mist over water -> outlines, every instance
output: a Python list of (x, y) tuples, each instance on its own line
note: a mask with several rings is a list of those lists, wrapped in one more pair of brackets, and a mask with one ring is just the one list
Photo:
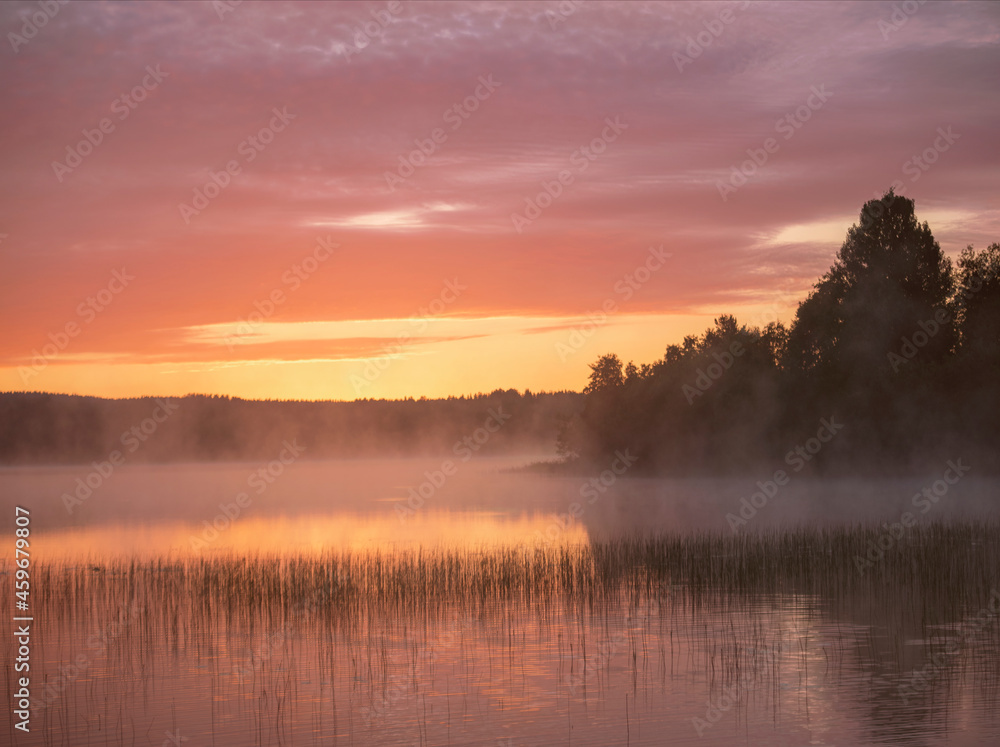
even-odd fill
[[(331, 528), (346, 522), (382, 526), (388, 533), (373, 532), (366, 540), (371, 549), (431, 541), (430, 526), (439, 526), (445, 544), (474, 544), (474, 539), (460, 532), (447, 535), (446, 528), (456, 515), (488, 523), (510, 544), (551, 542), (570, 528), (584, 538), (607, 539), (625, 535), (698, 532), (741, 533), (791, 527), (896, 522), (908, 511), (915, 523), (996, 518), (1000, 512), (995, 499), (1000, 483), (994, 477), (977, 477), (972, 464), (952, 462), (968, 471), (958, 477), (945, 462), (921, 476), (879, 479), (795, 477), (778, 486), (764, 470), (760, 478), (656, 478), (614, 474), (611, 470), (591, 475), (542, 474), (522, 468), (548, 456), (541, 454), (474, 459), (467, 462), (445, 458), (298, 460), (268, 472), (268, 462), (231, 462), (122, 466), (84, 499), (66, 503), (61, 496), (76, 496), (77, 480), (92, 471), (80, 466), (0, 468), (0, 487), (11, 506), (32, 503), (39, 543), (75, 536), (87, 547), (86, 533), (114, 531), (126, 544), (99, 542), (99, 554), (130, 551), (184, 553), (192, 550), (190, 538), (203, 536), (206, 522), (226, 527), (205, 548), (217, 552), (229, 546), (231, 537), (249, 538), (252, 527), (264, 527), (273, 536), (276, 520), (302, 524), (319, 519)], [(177, 537), (163, 536), (157, 544), (128, 542), (129, 537), (168, 526)], [(336, 550), (346, 538), (336, 535), (309, 541), (312, 549)], [(458, 462), (453, 475), (442, 475), (442, 462)], [(349, 538), (352, 548), (359, 545), (357, 537)]]
[[(77, 537), (82, 548), (105, 547), (102, 553), (129, 552), (184, 554), (259, 547), (262, 542), (276, 550), (390, 549), (399, 544), (463, 544), (473, 539), (451, 527), (460, 515), (466, 523), (474, 520), (496, 531), (506, 528), (501, 539), (514, 545), (521, 537), (513, 530), (518, 522), (539, 521), (546, 495), (559, 505), (545, 485), (554, 481), (529, 475), (503, 472), (524, 463), (523, 456), (470, 461), (435, 487), (426, 475), (441, 473), (442, 458), (380, 459), (353, 459), (326, 461), (299, 461), (268, 472), (267, 463), (193, 463), (124, 467), (69, 513), (59, 496), (73, 489), (81, 467), (5, 469), (0, 474), (6, 493), (17, 501), (44, 493), (52, 498), (38, 510), (38, 524), (59, 535), (56, 548), (65, 548), (64, 538)], [(128, 540), (130, 536), (162, 529), (158, 546)], [(411, 493), (424, 485), (434, 489), (416, 508), (409, 507)], [(90, 543), (86, 535), (98, 532), (112, 533), (124, 542)], [(192, 538), (207, 540), (203, 548), (192, 548)], [(361, 537), (357, 533), (360, 526), (370, 527)], [(315, 522), (321, 522), (325, 530), (318, 533)], [(501, 537), (483, 539), (495, 544)]]
[(0, 747), (256, 747), (654, 745), (823, 747), (1000, 745), (1000, 101), (997, 3), (510, 2), (114, 2), (7, 0), (0, 15), (14, 60), (2, 62), (0, 221), (0, 525), (0, 649), (5, 665)]
[[(650, 744), (732, 744), (856, 744), (973, 745), (1000, 738), (996, 714), (1000, 644), (1000, 597), (979, 574), (1000, 561), (995, 542), (969, 528), (996, 522), (997, 482), (968, 472), (948, 486), (938, 468), (908, 479), (791, 479), (776, 489), (762, 478), (664, 479), (619, 474), (565, 475), (521, 469), (540, 455), (472, 458), (441, 480), (445, 458), (293, 460), (288, 464), (232, 462), (123, 466), (70, 512), (61, 498), (87, 470), (79, 466), (0, 469), (0, 488), (9, 506), (31, 501), (35, 556), (41, 585), (34, 646), (48, 687), (36, 690), (33, 733), (16, 744), (104, 743), (99, 721), (127, 718), (148, 729), (218, 744)], [(864, 541), (825, 539), (812, 531), (883, 522)], [(893, 538), (882, 556), (857, 564), (883, 536)], [(787, 562), (757, 576), (759, 562), (789, 552)], [(908, 511), (915, 519), (897, 536), (888, 528)], [(965, 579), (960, 585), (939, 585), (940, 573)], [(945, 659), (934, 658), (950, 641), (957, 649)], [(775, 529), (806, 531), (766, 540)], [(135, 696), (154, 686), (157, 698)]]

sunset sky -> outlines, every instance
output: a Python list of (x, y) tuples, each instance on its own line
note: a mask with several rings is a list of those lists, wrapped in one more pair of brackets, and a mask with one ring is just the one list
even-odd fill
[[(257, 398), (314, 399), (460, 395), (499, 388), (582, 389), (591, 362), (607, 351), (644, 363), (727, 312), (752, 325), (790, 317), (831, 260), (864, 202), (896, 184), (949, 255), (1000, 240), (1000, 4), (994, 3), (369, 3), (2, 3), (0, 205), (0, 390), (63, 392), (111, 397), (211, 393)], [(750, 177), (731, 177), (744, 161)]]

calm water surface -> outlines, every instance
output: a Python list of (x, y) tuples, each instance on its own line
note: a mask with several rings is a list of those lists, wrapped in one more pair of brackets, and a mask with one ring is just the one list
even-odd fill
[[(32, 509), (32, 686), (36, 701), (30, 735), (14, 730), (8, 707), (0, 741), (20, 745), (549, 745), (553, 744), (952, 745), (1000, 744), (1000, 616), (975, 617), (991, 600), (928, 617), (925, 601), (901, 589), (890, 595), (810, 594), (796, 588), (757, 597), (658, 585), (608, 598), (524, 596), (329, 611), (336, 602), (317, 595), (287, 604), (281, 613), (253, 606), (253, 590), (234, 588), (233, 598), (204, 601), (178, 567), (195, 559), (264, 554), (279, 563), (344, 551), (388, 557), (417, 548), (492, 552), (500, 548), (573, 547), (632, 532), (731, 531), (726, 519), (754, 489), (754, 479), (662, 481), (621, 478), (582, 498), (583, 479), (505, 472), (524, 459), (472, 461), (441, 481), (441, 460), (298, 462), (282, 469), (252, 464), (181, 465), (120, 468), (68, 513), (61, 495), (74, 492), (84, 467), (2, 470), (5, 536), (11, 537), (13, 504)], [(782, 489), (752, 518), (751, 531), (788, 523), (897, 520), (926, 481), (798, 481)], [(994, 484), (966, 478), (920, 521), (973, 514), (997, 494)], [(165, 563), (153, 592), (121, 565), (100, 569), (116, 557)], [(5, 661), (17, 655), (12, 635), (4, 634)], [(14, 613), (9, 591), (0, 605), (8, 620)], [(977, 569), (993, 580), (998, 569)]]

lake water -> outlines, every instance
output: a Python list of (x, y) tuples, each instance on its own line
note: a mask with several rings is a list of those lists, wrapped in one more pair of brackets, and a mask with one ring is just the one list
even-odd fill
[[(28, 735), (14, 729), (11, 708), (5, 710), (0, 742), (21, 745), (550, 745), (554, 744), (951, 745), (1000, 744), (1000, 569), (975, 560), (995, 557), (981, 537), (954, 547), (971, 559), (937, 578), (876, 560), (868, 574), (831, 573), (829, 579), (718, 587), (657, 573), (650, 562), (614, 569), (623, 582), (591, 585), (605, 543), (623, 536), (733, 534), (728, 514), (749, 516), (739, 532), (766, 532), (782, 526), (885, 520), (890, 526), (909, 510), (918, 529), (974, 516), (996, 516), (997, 484), (965, 476), (921, 512), (913, 498), (940, 477), (935, 467), (922, 479), (868, 481), (791, 479), (751, 513), (740, 501), (758, 491), (757, 480), (652, 480), (607, 474), (604, 482), (510, 471), (528, 460), (514, 457), (443, 466), (440, 459), (120, 467), (87, 492), (88, 467), (2, 469), (4, 537), (13, 537), (15, 504), (31, 509), (31, 683), (35, 703)], [(5, 632), (4, 660), (13, 662), (18, 644)], [(0, 603), (8, 621), (16, 614), (9, 590)], [(9, 551), (2, 573), (13, 578)], [(397, 558), (417, 559), (400, 571)], [(16, 690), (10, 665), (5, 687)]]

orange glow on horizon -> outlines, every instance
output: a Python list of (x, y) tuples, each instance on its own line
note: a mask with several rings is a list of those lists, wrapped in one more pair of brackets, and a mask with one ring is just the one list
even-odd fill
[[(33, 390), (104, 397), (183, 396), (191, 393), (228, 395), (248, 399), (347, 400), (363, 398), (390, 399), (460, 396), (502, 389), (542, 391), (580, 391), (586, 385), (590, 363), (607, 351), (641, 364), (661, 359), (668, 343), (678, 342), (687, 334), (701, 334), (718, 314), (664, 315), (608, 314), (602, 323), (599, 317), (517, 317), (433, 320), (420, 333), (405, 320), (259, 325), (251, 338), (232, 340), (234, 325), (199, 328), (188, 332), (202, 347), (192, 356), (190, 347), (179, 350), (176, 360), (160, 361), (157, 353), (129, 358), (57, 356), (37, 372), (23, 366), (0, 368), (0, 391)], [(788, 305), (742, 306), (741, 320), (760, 327), (777, 314), (789, 318)], [(383, 338), (344, 338), (344, 330), (355, 325), (359, 334), (383, 334)], [(336, 356), (322, 357), (324, 346), (337, 349)]]
[[(106, 561), (111, 557), (139, 559), (209, 557), (216, 555), (313, 556), (322, 554), (384, 552), (415, 550), (473, 551), (507, 547), (533, 548), (554, 524), (554, 514), (521, 515), (514, 517), (492, 512), (422, 511), (400, 522), (394, 511), (380, 514), (324, 514), (290, 517), (241, 517), (230, 523), (220, 520), (221, 530), (179, 522), (158, 522), (154, 525), (119, 525), (66, 529), (47, 532), (34, 542), (34, 554), (39, 561), (58, 563)], [(555, 546), (586, 544), (590, 539), (583, 524), (575, 523), (557, 533)]]
[[(200, 393), (260, 399), (434, 398), (502, 389), (581, 390), (596, 357), (610, 352), (637, 363), (657, 361), (667, 346), (700, 334), (722, 313), (754, 326), (770, 304), (785, 323), (827, 269), (865, 202), (891, 187), (912, 200), (948, 256), (996, 241), (1000, 226), (994, 195), (997, 101), (985, 70), (997, 47), (992, 4), (925, 9), (908, 31), (877, 43), (880, 5), (761, 4), (730, 27), (714, 48), (678, 70), (676, 57), (718, 14), (714, 3), (597, 4), (555, 28), (533, 3), (407, 5), (377, 42), (348, 54), (350, 38), (374, 12), (362, 3), (244, 4), (221, 18), (201, 4), (72, 4), (0, 69), (10, 115), (0, 123), (0, 155), (5, 166), (0, 215), (0, 314), (0, 389), (122, 397)], [(802, 108), (817, 84), (831, 94), (762, 164), (746, 158), (776, 133), (775, 121)], [(617, 305), (610, 321), (566, 356), (556, 348), (609, 301)], [(934, 154), (933, 174), (914, 169), (912, 158), (940, 141), (940, 111), (950, 111), (948, 149)], [(29, 5), (0, 3), (0, 17), (20, 29)], [(404, 332), (410, 335), (382, 372), (370, 373)], [(122, 109), (121, 92), (138, 90), (143, 98)], [(933, 75), (914, 60), (939, 55)], [(841, 45), (828, 44), (830, 29), (843, 30)], [(896, 80), (889, 97), (873, 81)]]

